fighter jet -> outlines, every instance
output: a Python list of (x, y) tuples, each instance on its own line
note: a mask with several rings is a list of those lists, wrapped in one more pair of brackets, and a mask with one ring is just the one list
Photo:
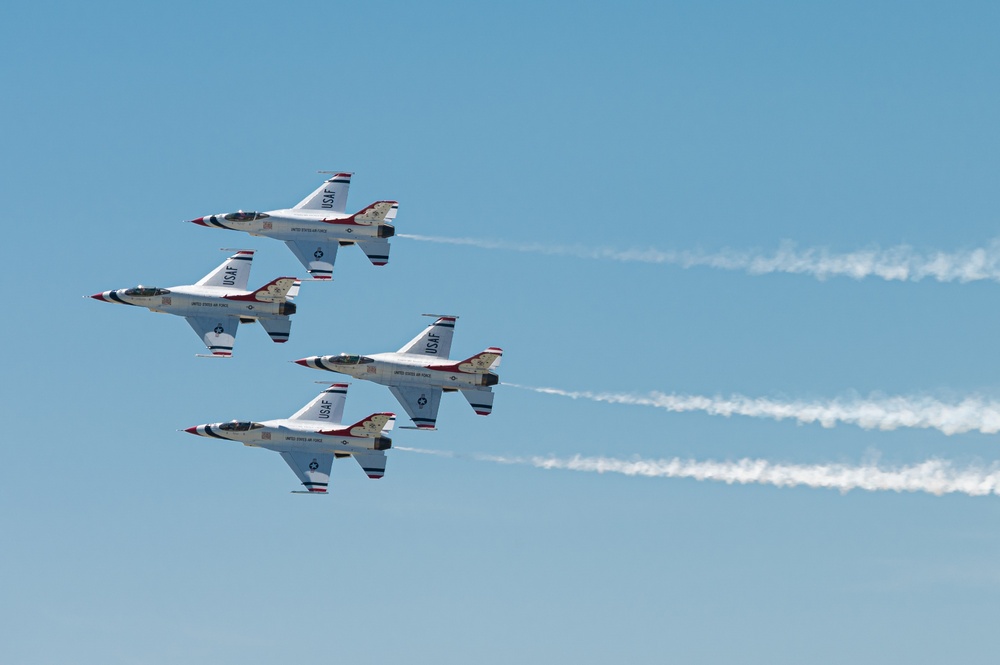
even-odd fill
[(284, 241), (315, 280), (330, 280), (339, 246), (357, 244), (375, 266), (387, 265), (389, 255), (389, 238), (394, 235), (395, 229), (391, 223), (397, 213), (398, 205), (397, 201), (378, 201), (353, 214), (346, 214), (346, 201), (352, 173), (335, 173), (316, 190), (292, 208), (260, 212), (237, 212), (200, 217), (189, 221), (199, 225), (247, 232), (251, 235), (275, 238)]
[(282, 343), (288, 341), (291, 322), (289, 317), (296, 312), (296, 305), (290, 300), (298, 294), (300, 283), (295, 277), (281, 277), (271, 281), (255, 291), (246, 290), (254, 251), (240, 250), (195, 284), (165, 288), (145, 286), (101, 292), (89, 297), (100, 301), (145, 307), (154, 312), (173, 314), (183, 316), (206, 345), (214, 357), (231, 357), (235, 338), (239, 324), (258, 321), (275, 343)]
[(391, 439), (382, 433), (392, 431), (395, 420), (394, 413), (375, 413), (351, 426), (341, 424), (348, 387), (344, 382), (332, 385), (288, 419), (281, 419), (258, 422), (239, 421), (193, 426), (183, 431), (200, 436), (236, 441), (250, 447), (262, 448), (278, 452), (301, 481), (307, 493), (326, 494), (333, 460), (353, 456), (368, 476), (374, 480), (384, 476), (386, 461), (385, 450), (391, 449)]
[(438, 317), (431, 325), (395, 353), (385, 353), (368, 356), (341, 354), (337, 356), (313, 356), (293, 361), (303, 366), (341, 373), (387, 386), (405, 410), (418, 429), (436, 429), (436, 419), (442, 392), (461, 391), (477, 414), (485, 416), (492, 412), (494, 397), (491, 387), (499, 384), (499, 376), (492, 371), (499, 366), (502, 355), (501, 348), (491, 347), (482, 352), (457, 362), (448, 360), (457, 316), (424, 315)]

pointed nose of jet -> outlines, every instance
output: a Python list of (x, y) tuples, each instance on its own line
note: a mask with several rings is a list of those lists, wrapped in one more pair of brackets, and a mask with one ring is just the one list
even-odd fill
[(310, 357), (308, 358), (304, 358), (292, 361), (296, 364), (306, 367), (311, 367), (310, 361), (314, 361), (316, 357)]
[(112, 291), (105, 291), (89, 296), (90, 298), (104, 302), (115, 302), (111, 297)]
[(200, 217), (195, 219), (189, 220), (187, 221), (190, 223), (196, 224), (204, 226), (209, 226), (209, 224), (205, 222), (205, 217)]
[(182, 430), (190, 434), (202, 436), (205, 436), (205, 428), (204, 424), (199, 426), (195, 426), (187, 428)]

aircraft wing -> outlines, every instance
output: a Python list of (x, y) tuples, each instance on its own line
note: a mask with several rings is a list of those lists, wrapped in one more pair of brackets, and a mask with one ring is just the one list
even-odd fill
[(440, 316), (423, 331), (398, 351), (398, 353), (424, 355), (448, 360), (457, 316)]
[(239, 322), (239, 316), (221, 315), (216, 316), (207, 315), (203, 316), (193, 316), (185, 317), (187, 321), (202, 340), (214, 356), (225, 357), (231, 357)]
[(336, 240), (328, 241), (322, 241), (314, 239), (286, 240), (286, 244), (314, 278), (324, 280), (332, 279), (332, 274), (339, 244)]
[(356, 453), (353, 456), (359, 464), (368, 477), (372, 479), (378, 479), (384, 476), (386, 461), (386, 454), (382, 451), (372, 451), (364, 453)]
[(343, 383), (336, 383), (327, 388), (290, 418), (292, 420), (307, 420), (338, 424), (342, 423), (343, 413), (349, 384)]
[(328, 487), (334, 455), (329, 453), (313, 453), (285, 451), (279, 451), (282, 457), (300, 480), (305, 488), (311, 493), (326, 493)]
[(443, 392), (441, 388), (431, 387), (399, 386), (392, 386), (390, 390), (407, 413), (415, 425), (421, 429), (435, 429), (440, 400)]

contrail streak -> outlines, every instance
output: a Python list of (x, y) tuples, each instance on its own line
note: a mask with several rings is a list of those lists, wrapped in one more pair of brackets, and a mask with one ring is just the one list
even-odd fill
[(936, 429), (948, 435), (970, 432), (993, 434), (1000, 432), (1000, 401), (975, 396), (948, 403), (929, 397), (903, 396), (862, 398), (840, 398), (828, 401), (781, 400), (733, 395), (728, 397), (669, 394), (656, 391), (643, 395), (624, 393), (598, 393), (587, 391), (568, 391), (555, 388), (523, 386), (503, 383), (507, 386), (540, 393), (599, 402), (656, 407), (673, 412), (699, 412), (727, 417), (735, 415), (780, 420), (790, 419), (803, 424), (817, 423), (826, 428), (834, 427), (838, 423), (855, 425), (864, 429), (889, 431), (904, 427), (913, 428)]
[(488, 455), (463, 455), (442, 451), (398, 447), (402, 451), (512, 465), (522, 465), (542, 469), (554, 469), (662, 478), (686, 478), (701, 481), (715, 481), (730, 484), (759, 484), (780, 487), (805, 487), (834, 489), (844, 493), (857, 489), (868, 491), (925, 492), (939, 496), (946, 494), (962, 494), (970, 496), (1000, 495), (1000, 465), (995, 463), (987, 467), (956, 468), (948, 461), (933, 459), (909, 466), (883, 467), (873, 464), (856, 466), (841, 464), (800, 465), (775, 463), (758, 459), (743, 459), (735, 461), (700, 461), (677, 458), (625, 460), (600, 456), (594, 457), (575, 456), (567, 458), (548, 456), (513, 457)]
[(665, 251), (652, 248), (623, 250), (619, 249), (538, 243), (517, 243), (499, 240), (438, 237), (399, 233), (399, 237), (418, 241), (589, 259), (674, 265), (685, 268), (702, 266), (757, 275), (776, 273), (805, 274), (821, 280), (838, 276), (850, 277), (858, 280), (872, 276), (891, 281), (916, 281), (932, 279), (942, 282), (1000, 281), (1000, 240), (994, 240), (984, 247), (952, 252), (920, 252), (905, 244), (883, 249), (875, 248), (843, 253), (832, 252), (824, 248), (798, 248), (793, 242), (784, 242), (773, 252), (735, 250), (726, 248), (716, 252), (684, 251)]

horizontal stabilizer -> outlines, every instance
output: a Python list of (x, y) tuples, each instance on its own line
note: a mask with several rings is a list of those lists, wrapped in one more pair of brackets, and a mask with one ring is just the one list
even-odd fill
[(385, 222), (390, 215), (393, 217), (398, 209), (398, 202), (394, 201), (378, 201), (346, 218), (334, 218), (323, 220), (329, 223), (336, 224), (372, 225)]
[(275, 318), (261, 318), (257, 320), (275, 343), (283, 343), (288, 341), (290, 333), (291, 319), (287, 316), (280, 316)]
[(390, 245), (387, 239), (378, 239), (376, 240), (360, 240), (356, 242), (357, 246), (364, 252), (373, 265), (378, 266), (383, 266), (387, 264), (389, 259)]
[(232, 296), (228, 295), (224, 297), (230, 300), (249, 301), (276, 303), (282, 303), (286, 301), (289, 293), (299, 280), (294, 277), (279, 277), (261, 287), (252, 293), (245, 295)]
[(463, 394), (477, 414), (485, 416), (492, 412), (494, 399), (494, 393), (490, 390), (462, 390)]
[(340, 428), (333, 430), (325, 430), (320, 432), (321, 434), (347, 436), (362, 438), (374, 438), (379, 436), (391, 419), (394, 423), (395, 414), (387, 412), (373, 414), (351, 426)]
[(490, 347), (484, 351), (464, 360), (451, 365), (443, 366), (434, 365), (434, 369), (441, 371), (456, 371), (465, 373), (480, 374), (485, 374), (499, 366), (502, 356), (502, 349), (495, 347)]
[(368, 477), (372, 479), (379, 479), (384, 476), (386, 463), (386, 456), (384, 452), (380, 451), (373, 451), (369, 452), (355, 454), (354, 457)]

